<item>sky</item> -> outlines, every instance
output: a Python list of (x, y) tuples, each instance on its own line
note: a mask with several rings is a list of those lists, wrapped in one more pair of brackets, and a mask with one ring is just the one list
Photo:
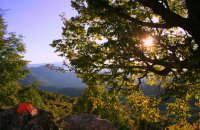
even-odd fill
[(0, 0), (0, 8), (3, 10), (8, 10), (3, 17), (4, 17), (6, 24), (8, 25), (7, 30), (9, 32), (14, 32), (17, 34), (22, 34), (24, 37), (23, 41), (24, 41), (26, 48), (27, 52), (24, 55), (26, 60), (30, 61), (30, 64), (50, 63), (54, 62), (58, 62), (63, 60), (64, 59), (56, 55), (59, 55), (53, 52), (56, 50), (49, 45), (53, 42), (53, 40), (61, 38), (62, 30), (63, 23), (61, 19), (60, 14), (65, 13), (68, 19), (76, 15), (76, 11), (70, 6), (71, 4), (71, 0)]

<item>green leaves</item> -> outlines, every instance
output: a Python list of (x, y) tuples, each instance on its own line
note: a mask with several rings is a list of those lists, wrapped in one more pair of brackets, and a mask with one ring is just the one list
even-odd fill
[[(149, 107), (151, 100), (141, 94), (134, 93), (138, 90), (142, 79), (147, 77), (148, 84), (153, 85), (158, 84), (165, 88), (165, 92), (163, 97), (185, 98), (188, 100), (196, 96), (199, 90), (200, 78), (200, 71), (199, 67), (200, 62), (198, 46), (198, 37), (195, 39), (191, 30), (195, 30), (192, 25), (189, 25), (187, 17), (187, 8), (183, 0), (179, 0), (179, 2), (170, 1), (142, 0), (133, 1), (129, 0), (74, 0), (71, 5), (78, 11), (78, 15), (68, 20), (64, 18), (63, 38), (55, 41), (52, 45), (63, 56), (68, 58), (73, 69), (77, 74), (89, 86), (102, 86), (107, 87), (110, 92), (121, 94), (120, 97), (130, 99), (128, 102), (130, 107), (134, 107), (136, 113), (146, 120), (158, 121), (159, 117), (159, 112), (156, 107), (161, 100), (156, 100), (156, 105)], [(146, 46), (143, 40), (149, 37), (153, 37), (153, 46)], [(98, 102), (94, 101), (87, 106), (89, 108), (94, 105), (96, 110)], [(178, 109), (170, 105), (169, 109)], [(180, 109), (184, 114), (188, 110)], [(189, 108), (185, 104), (181, 103), (184, 107)], [(179, 111), (175, 111), (175, 115), (180, 112)], [(137, 102), (142, 99), (141, 103)]]
[(174, 119), (179, 121), (185, 119), (186, 121), (187, 117), (191, 116), (189, 113), (190, 108), (188, 102), (185, 100), (179, 99), (177, 98), (175, 102), (171, 103), (168, 103), (167, 106), (168, 114), (172, 119), (172, 120)]
[[(61, 53), (60, 55), (69, 59), (73, 67), (78, 70), (77, 74), (86, 81), (91, 77), (86, 76), (90, 73), (93, 75), (100, 75), (103, 77), (108, 74), (102, 73), (103, 72), (110, 73), (110, 78), (108, 81), (102, 81), (107, 83), (108, 87), (112, 81), (116, 81), (118, 84), (117, 75), (121, 74), (125, 77), (135, 77), (135, 79), (124, 78), (130, 81), (136, 80), (146, 75), (151, 75), (152, 77), (167, 76), (164, 78), (170, 78), (175, 79), (178, 75), (183, 78), (187, 78), (184, 82), (188, 81), (187, 74), (194, 66), (196, 69), (199, 63), (199, 58), (194, 58), (192, 54), (196, 45), (193, 40), (187, 40), (191, 37), (183, 29), (175, 27), (171, 28), (154, 28), (147, 25), (154, 23), (154, 18), (158, 18), (157, 23), (162, 24), (166, 22), (156, 13), (154, 14), (150, 9), (144, 6), (145, 4), (141, 2), (131, 1), (102, 1), (100, 0), (92, 1), (77, 0), (72, 2), (73, 7), (79, 12), (79, 15), (68, 20), (63, 18), (65, 26), (63, 29), (63, 39), (55, 40), (52, 45), (57, 51)], [(150, 36), (155, 39), (152, 47), (146, 47), (143, 42), (144, 39)], [(173, 1), (167, 1), (170, 3), (160, 3), (174, 8)], [(191, 83), (193, 78), (196, 80), (199, 74), (195, 73), (190, 77)], [(179, 6), (185, 8), (185, 3), (180, 0)], [(114, 71), (118, 72), (115, 74), (111, 74)], [(163, 77), (162, 82), (166, 82)], [(98, 41), (102, 38), (101, 42)]]
[(15, 104), (19, 102), (17, 101), (16, 97), (15, 97), (20, 87), (18, 83), (18, 80), (21, 79), (25, 78), (25, 77), (28, 73), (28, 69), (26, 69), (26, 67), (27, 63), (29, 62), (23, 59), (24, 58), (22, 54), (25, 52), (25, 47), (21, 38), (23, 38), (21, 36), (17, 37), (15, 33), (7, 33), (5, 24), (3, 19), (1, 15), (0, 17), (0, 43), (0, 90), (0, 103), (2, 107), (15, 105)]

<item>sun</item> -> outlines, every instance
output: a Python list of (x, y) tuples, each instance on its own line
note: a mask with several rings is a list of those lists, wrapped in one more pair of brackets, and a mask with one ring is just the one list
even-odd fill
[(155, 40), (151, 37), (148, 37), (142, 40), (143, 42), (145, 47), (149, 47), (153, 46), (153, 40)]

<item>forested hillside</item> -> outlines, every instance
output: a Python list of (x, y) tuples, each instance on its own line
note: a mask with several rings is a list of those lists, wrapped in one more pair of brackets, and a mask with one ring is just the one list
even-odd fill
[(41, 90), (49, 92), (54, 92), (60, 94), (62, 94), (68, 96), (77, 97), (81, 96), (84, 89), (85, 89), (85, 85), (74, 73), (70, 72), (63, 73), (58, 71), (52, 70), (44, 65), (40, 66), (40, 65), (36, 67), (29, 67), (30, 73), (26, 76), (27, 77), (19, 82), (26, 86), (29, 86), (37, 82), (39, 86), (39, 90)]

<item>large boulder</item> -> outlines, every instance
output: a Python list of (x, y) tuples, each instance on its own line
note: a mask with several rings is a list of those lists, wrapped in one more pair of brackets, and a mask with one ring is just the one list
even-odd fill
[(58, 121), (57, 120), (57, 125), (58, 123), (60, 127), (64, 130), (118, 130), (114, 127), (113, 127), (112, 123), (107, 120), (103, 119), (102, 119), (99, 117), (95, 115), (87, 114), (81, 114), (83, 115), (78, 115), (70, 116), (63, 118)]
[(53, 122), (53, 115), (50, 113), (46, 111), (39, 109), (37, 109), (37, 115), (32, 116), (30, 112), (28, 111), (24, 112), (23, 114), (19, 114), (17, 111), (17, 107), (13, 108), (5, 109), (0, 109), (0, 130), (58, 130), (58, 129), (57, 125)]

